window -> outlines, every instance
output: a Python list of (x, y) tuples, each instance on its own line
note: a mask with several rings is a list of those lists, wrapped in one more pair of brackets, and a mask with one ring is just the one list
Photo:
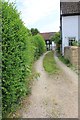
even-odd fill
[(69, 37), (69, 46), (73, 46), (73, 42), (76, 40), (75, 37)]

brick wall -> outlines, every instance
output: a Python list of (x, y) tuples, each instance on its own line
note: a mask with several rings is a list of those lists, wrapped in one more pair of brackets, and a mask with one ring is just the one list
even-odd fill
[(65, 47), (64, 50), (64, 57), (68, 59), (71, 63), (73, 65), (77, 67), (79, 66), (79, 70), (80, 68), (80, 47), (74, 46), (70, 46), (72, 47)]

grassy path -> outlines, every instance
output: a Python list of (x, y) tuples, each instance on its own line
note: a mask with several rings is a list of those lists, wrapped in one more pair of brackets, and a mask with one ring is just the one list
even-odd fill
[(43, 66), (45, 70), (46, 71), (50, 74), (54, 74), (59, 72), (59, 68), (56, 63), (54, 57), (53, 59), (54, 53), (52, 52), (48, 52), (50, 53), (46, 54), (43, 60)]

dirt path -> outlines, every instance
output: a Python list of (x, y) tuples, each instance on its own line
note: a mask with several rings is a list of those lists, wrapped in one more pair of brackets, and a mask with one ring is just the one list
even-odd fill
[(77, 118), (78, 116), (78, 78), (76, 74), (74, 73), (68, 68), (57, 59), (57, 57), (55, 57), (55, 59), (59, 67), (61, 67), (61, 69), (60, 73), (52, 76), (47, 74), (44, 70), (42, 63), (44, 56), (45, 55), (41, 56), (39, 60), (35, 63), (35, 69), (39, 74), (40, 72), (40, 77), (34, 81), (34, 83), (32, 89), (32, 93), (30, 97), (29, 98), (28, 104), (26, 103), (20, 111), (21, 118)]

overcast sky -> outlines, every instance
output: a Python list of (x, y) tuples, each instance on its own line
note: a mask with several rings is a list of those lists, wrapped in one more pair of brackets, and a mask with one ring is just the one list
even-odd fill
[(52, 32), (59, 31), (60, 21), (60, 0), (10, 0), (11, 2), (14, 1), (12, 2), (16, 1), (16, 5), (19, 12), (21, 11), (21, 17), (25, 24), (25, 26), (29, 28), (29, 29), (32, 28), (36, 28), (41, 32)]

